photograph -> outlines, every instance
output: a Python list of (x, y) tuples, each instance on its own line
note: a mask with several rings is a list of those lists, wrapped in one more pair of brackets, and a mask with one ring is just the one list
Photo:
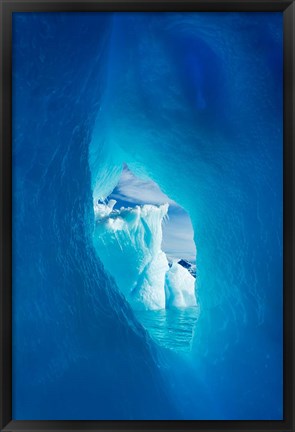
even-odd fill
[[(174, 424), (171, 430), (182, 430), (185, 423), (199, 427), (197, 422), (266, 421), (270, 429), (286, 420), (286, 364), (292, 353), (285, 346), (287, 282), (287, 268), (286, 217), (286, 142), (286, 59), (285, 15), (282, 10), (219, 11), (169, 10), (93, 10), (89, 8), (36, 10), (19, 7), (11, 13), (11, 150), (3, 150), (3, 174), (11, 178), (11, 228), (4, 217), (1, 229), (11, 231), (11, 280), (11, 326), (11, 419), (14, 423), (42, 421), (94, 421), (124, 428), (124, 422), (140, 425), (151, 422)], [(7, 432), (29, 428), (7, 428)]]

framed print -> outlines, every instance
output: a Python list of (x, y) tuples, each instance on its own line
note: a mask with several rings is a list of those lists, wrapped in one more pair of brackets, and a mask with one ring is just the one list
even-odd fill
[(83, 431), (87, 430), (140, 431), (294, 431), (294, 278), (294, 198), (294, 2), (289, 0), (235, 1), (61, 1), (1, 1), (1, 397), (1, 431)]

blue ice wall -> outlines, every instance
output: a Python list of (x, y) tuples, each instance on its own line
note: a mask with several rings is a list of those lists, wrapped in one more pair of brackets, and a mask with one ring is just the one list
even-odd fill
[[(93, 218), (91, 185), (88, 164), (88, 147), (102, 89), (101, 67), (105, 42), (108, 37), (109, 16), (104, 14), (30, 14), (14, 16), (13, 97), (13, 119), (14, 123), (13, 152), (13, 317), (13, 419), (109, 419), (169, 416), (173, 409), (154, 359), (155, 354), (146, 340), (144, 332), (135, 322), (132, 314), (103, 270), (94, 253), (87, 230)], [(149, 404), (151, 394), (154, 400)]]
[[(15, 14), (13, 24), (13, 269), (14, 346), (13, 357), (14, 419), (183, 419), (282, 419), (282, 15), (276, 13), (84, 14)], [(107, 196), (118, 181), (124, 161), (135, 174), (152, 178), (168, 196), (188, 211), (194, 225), (198, 272), (198, 298), (201, 310), (191, 353), (185, 356), (166, 351), (155, 345), (137, 322), (113, 281), (106, 274), (93, 251), (92, 239), (93, 221), (92, 198)]]

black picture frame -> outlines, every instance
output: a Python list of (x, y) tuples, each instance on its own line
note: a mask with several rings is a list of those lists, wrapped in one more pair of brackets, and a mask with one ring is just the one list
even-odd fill
[[(122, 0), (112, 1), (90, 0), (86, 1), (52, 0), (13, 1), (9, 0), (0, 0), (1, 58), (1, 83), (0, 88), (1, 102), (0, 131), (1, 129), (0, 202), (1, 225), (0, 234), (1, 253), (0, 266), (0, 306), (1, 310), (0, 327), (0, 384), (1, 388), (0, 399), (0, 425), (2, 431), (77, 431), (94, 430), (119, 431), (127, 430), (146, 431), (221, 431), (295, 431), (294, 410), (295, 393), (294, 370), (294, 337), (295, 333), (294, 320), (295, 309), (294, 282), (295, 263), (294, 258), (294, 189), (295, 161), (294, 156), (295, 130), (295, 1), (285, 0), (192, 0), (186, 1), (176, 0), (146, 1), (136, 0), (126, 1)], [(251, 11), (255, 12), (282, 11), (284, 18), (284, 177), (284, 226), (283, 230), (284, 248), (284, 390), (284, 420), (280, 421), (132, 421), (13, 421), (12, 416), (12, 182), (11, 178), (12, 132), (12, 40), (12, 12), (39, 12), (126, 11)]]

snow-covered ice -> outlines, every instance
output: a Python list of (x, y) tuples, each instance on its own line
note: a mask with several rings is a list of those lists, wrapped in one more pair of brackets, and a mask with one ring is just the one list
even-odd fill
[(95, 219), (94, 244), (98, 255), (107, 270), (114, 278), (121, 292), (135, 310), (154, 310), (175, 307), (187, 307), (196, 306), (195, 279), (186, 268), (175, 262), (170, 268), (166, 254), (162, 251), (162, 224), (168, 212), (168, 203), (160, 205), (145, 205), (132, 208), (125, 208), (115, 209), (116, 201), (111, 199), (108, 203), (96, 203), (94, 207)]

